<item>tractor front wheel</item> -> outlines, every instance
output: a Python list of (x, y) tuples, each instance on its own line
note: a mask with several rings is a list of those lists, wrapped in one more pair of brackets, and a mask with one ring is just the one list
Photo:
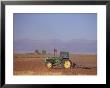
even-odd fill
[(63, 62), (64, 68), (71, 68), (72, 63), (71, 62), (70, 60), (64, 60), (64, 64)]
[(46, 65), (48, 69), (51, 69), (52, 67), (52, 63), (51, 62), (47, 62)]

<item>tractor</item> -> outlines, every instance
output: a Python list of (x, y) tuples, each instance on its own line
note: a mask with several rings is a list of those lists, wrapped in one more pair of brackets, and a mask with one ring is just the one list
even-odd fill
[(72, 67), (74, 67), (72, 66), (76, 64), (72, 64), (72, 62), (69, 57), (69, 52), (60, 52), (60, 56), (55, 56), (55, 55), (52, 57), (48, 57), (45, 59), (45, 63), (47, 68), (50, 69), (54, 67), (59, 67), (59, 66), (67, 69)]

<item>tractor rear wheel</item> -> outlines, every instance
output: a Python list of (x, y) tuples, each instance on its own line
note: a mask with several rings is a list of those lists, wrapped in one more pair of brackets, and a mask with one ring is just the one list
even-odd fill
[(51, 62), (47, 62), (46, 65), (48, 69), (51, 69), (52, 67), (53, 66)]
[(65, 67), (63, 68), (71, 68), (72, 63), (71, 62), (70, 60), (64, 60), (63, 66)]

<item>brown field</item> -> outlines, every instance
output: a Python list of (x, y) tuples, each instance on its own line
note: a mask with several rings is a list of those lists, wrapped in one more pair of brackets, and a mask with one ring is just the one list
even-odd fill
[(76, 63), (76, 67), (74, 68), (69, 69), (59, 68), (47, 69), (44, 62), (44, 58), (48, 56), (51, 56), (49, 55), (43, 55), (33, 54), (35, 53), (31, 54), (32, 53), (28, 54), (14, 54), (13, 70), (13, 74), (16, 75), (97, 75), (97, 56), (95, 55), (86, 55), (72, 54), (70, 55), (70, 59), (71, 61)]

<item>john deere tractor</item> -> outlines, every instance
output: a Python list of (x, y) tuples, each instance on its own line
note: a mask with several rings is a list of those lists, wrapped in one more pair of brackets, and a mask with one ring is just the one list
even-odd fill
[(48, 69), (50, 69), (54, 67), (60, 67), (58, 66), (65, 68), (71, 68), (72, 67), (72, 63), (69, 57), (69, 52), (60, 52), (60, 56), (47, 57), (45, 60), (45, 63)]

